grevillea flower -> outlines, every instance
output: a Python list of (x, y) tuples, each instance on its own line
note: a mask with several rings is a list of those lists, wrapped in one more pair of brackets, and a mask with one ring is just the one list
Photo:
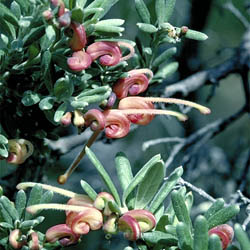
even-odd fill
[(226, 224), (222, 224), (222, 225), (217, 226), (209, 230), (209, 235), (214, 234), (218, 235), (220, 238), (222, 245), (222, 249), (225, 250), (227, 247), (232, 241), (234, 234), (233, 228), (230, 226)]
[(117, 96), (117, 98), (121, 99), (126, 97), (129, 95), (127, 94), (133, 95), (137, 95), (145, 91), (148, 87), (149, 82), (152, 78), (153, 77), (153, 73), (151, 70), (147, 69), (140, 69), (138, 70), (132, 70), (128, 72), (128, 77), (119, 79), (117, 83), (113, 86), (113, 90), (114, 92)]
[(106, 192), (100, 192), (97, 196), (94, 202), (94, 205), (97, 209), (102, 211), (103, 209), (103, 214), (107, 216), (111, 215), (112, 211), (110, 210), (108, 205), (108, 201), (114, 201), (114, 199), (112, 195)]
[(72, 50), (74, 51), (78, 51), (83, 49), (86, 45), (87, 41), (85, 29), (83, 25), (75, 22), (72, 22), (70, 26), (72, 28), (73, 32), (73, 36), (70, 41), (69, 44)]
[(22, 164), (27, 158), (31, 156), (34, 150), (33, 144), (29, 141), (24, 139), (12, 139), (8, 141), (9, 151), (9, 155), (7, 159), (6, 159), (8, 163), (15, 164)]
[(85, 124), (86, 128), (87, 127), (91, 126), (90, 127), (93, 131), (102, 130), (104, 129), (105, 125), (105, 118), (101, 111), (100, 111), (97, 109), (90, 109), (89, 111), (84, 114)]
[[(113, 66), (117, 64), (121, 61), (129, 59), (134, 53), (134, 48), (130, 44), (123, 42), (117, 42), (99, 41), (101, 42), (96, 42), (91, 44), (87, 49), (87, 53), (91, 56), (93, 61), (99, 58), (100, 63), (105, 66)], [(127, 47), (130, 51), (130, 53), (126, 56), (122, 57), (122, 52), (120, 48), (120, 46), (122, 46)]]
[(105, 110), (103, 113), (103, 114), (105, 118), (105, 133), (108, 138), (121, 138), (127, 135), (130, 129), (130, 122), (126, 115), (121, 112), (120, 110), (112, 109), (110, 110)]
[(62, 246), (69, 246), (69, 245), (77, 243), (80, 237), (80, 235), (75, 234), (68, 225), (64, 224), (58, 224), (48, 229), (45, 236), (46, 236), (46, 240), (51, 243), (53, 243), (57, 241), (59, 241)]
[(117, 215), (113, 214), (111, 214), (107, 219), (104, 224), (103, 227), (103, 229), (106, 233), (113, 234), (117, 233)]
[(98, 209), (89, 207), (81, 207), (82, 211), (78, 213), (79, 212), (71, 212), (67, 215), (66, 220), (66, 224), (71, 228), (74, 233), (79, 234), (86, 234), (91, 230), (97, 230), (101, 228), (103, 224), (103, 218), (102, 214)]
[(21, 231), (18, 229), (14, 229), (16, 230), (11, 231), (9, 237), (9, 244), (15, 249), (19, 249), (26, 244), (26, 241), (20, 241), (20, 238), (22, 235)]
[[(90, 207), (94, 207), (93, 201), (86, 195), (80, 195), (82, 196), (71, 198), (67, 203), (67, 205), (74, 205), (79, 206)], [(66, 211), (66, 215), (68, 215), (70, 212), (71, 211)]]
[(87, 54), (84, 50), (80, 50), (78, 51), (73, 53), (72, 56), (67, 59), (67, 63), (70, 69), (76, 72), (79, 72), (87, 68), (91, 65), (92, 61), (92, 59), (88, 53)]
[(59, 25), (62, 27), (69, 27), (71, 23), (71, 13), (72, 12), (68, 11), (66, 12), (58, 18)]
[(73, 123), (74, 125), (75, 126), (80, 129), (84, 126), (85, 122), (84, 116), (81, 112), (80, 110), (74, 110), (73, 114), (74, 113)]
[(45, 10), (42, 14), (45, 20), (48, 21), (52, 19), (53, 18), (53, 14), (51, 10), (49, 9), (50, 10)]

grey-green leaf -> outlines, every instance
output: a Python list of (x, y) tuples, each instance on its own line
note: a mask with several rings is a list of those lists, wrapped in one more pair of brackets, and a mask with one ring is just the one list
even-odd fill
[(165, 199), (172, 189), (176, 184), (183, 173), (183, 168), (181, 167), (177, 167), (179, 168), (176, 168), (162, 185), (161, 187), (155, 196), (149, 207), (149, 212), (150, 210), (153, 214), (157, 209), (162, 203)]
[(94, 201), (96, 199), (97, 195), (97, 193), (95, 191), (86, 181), (82, 180), (80, 182), (81, 186), (88, 196)]
[(143, 0), (135, 0), (135, 4), (136, 10), (142, 22), (150, 24), (151, 23), (150, 18), (150, 13), (146, 5)]
[(166, 0), (155, 0), (155, 11), (157, 16), (158, 24), (159, 25), (160, 25), (164, 22), (165, 18), (166, 11), (167, 9), (166, 4)]
[(54, 89), (54, 93), (56, 97), (59, 101), (65, 100), (70, 97), (73, 93), (74, 89), (73, 83), (66, 78), (62, 77), (63, 78), (58, 79), (55, 84)]
[(22, 218), (24, 210), (26, 206), (26, 204), (27, 198), (25, 192), (22, 190), (18, 191), (18, 192), (16, 196), (15, 203), (16, 209), (19, 215), (19, 218)]
[(141, 181), (143, 180), (147, 173), (149, 169), (155, 165), (155, 164), (161, 160), (161, 156), (160, 155), (156, 155), (150, 159), (138, 172), (134, 178), (132, 180), (130, 184), (126, 189), (123, 194), (122, 200), (124, 207), (126, 204), (126, 200), (128, 196)]
[(54, 116), (54, 120), (55, 122), (59, 122), (66, 111), (67, 109), (67, 105), (66, 103), (62, 103), (58, 108), (55, 113)]
[(123, 191), (128, 187), (131, 182), (133, 178), (133, 176), (130, 163), (128, 158), (127, 157), (123, 152), (120, 152), (116, 154), (115, 161), (115, 165), (118, 176), (119, 182), (120, 180), (121, 187)]
[(202, 249), (203, 250), (207, 250), (208, 248), (208, 226), (207, 221), (205, 217), (200, 215), (195, 219), (194, 226), (194, 250), (198, 250)]
[(158, 231), (155, 231), (151, 232), (147, 232), (142, 234), (142, 239), (146, 241), (147, 242), (154, 244), (161, 243), (165, 245), (166, 246), (176, 246), (178, 242), (177, 238), (170, 234), (165, 233)]
[(54, 102), (54, 98), (49, 96), (50, 97), (46, 97), (42, 99), (39, 103), (39, 108), (42, 110), (49, 110), (53, 108)]
[(0, 134), (0, 144), (7, 144), (8, 142), (8, 140), (4, 135)]
[(184, 36), (185, 37), (191, 39), (197, 40), (199, 41), (203, 41), (207, 39), (208, 37), (207, 35), (201, 32), (196, 31), (194, 30), (190, 30), (190, 28)]
[(5, 196), (1, 196), (0, 201), (0, 202), (3, 207), (7, 212), (9, 215), (13, 220), (14, 221), (19, 219), (19, 215), (16, 209), (15, 208), (13, 203), (11, 203), (11, 201)]
[(163, 180), (164, 176), (164, 165), (162, 161), (158, 161), (154, 166), (154, 167), (149, 170), (139, 185), (138, 188), (135, 201), (135, 209), (144, 209), (152, 199), (154, 196)]
[(117, 191), (115, 186), (110, 177), (100, 162), (96, 157), (92, 151), (87, 147), (86, 146), (85, 150), (88, 157), (99, 173), (107, 187), (111, 193), (118, 204), (120, 206), (121, 206), (121, 202), (119, 196), (118, 191)]
[(235, 235), (240, 245), (241, 249), (242, 250), (249, 250), (250, 248), (250, 239), (246, 232), (247, 231), (244, 231), (241, 225), (237, 223), (236, 223), (234, 227), (235, 233)]
[(176, 0), (166, 0), (166, 11), (164, 21), (167, 22), (172, 15), (174, 10)]
[(175, 48), (177, 47), (172, 47), (174, 48), (170, 48), (166, 50), (162, 53), (155, 59), (153, 63), (153, 67), (155, 67), (155, 68), (159, 66), (161, 64), (165, 62), (171, 57), (175, 54), (176, 54), (177, 49)]
[(140, 30), (146, 33), (151, 33), (149, 34), (157, 32), (158, 30), (154, 25), (150, 24), (140, 23), (135, 24), (137, 25)]
[(27, 106), (31, 106), (39, 102), (40, 100), (39, 94), (31, 91), (29, 90), (28, 90), (24, 92), (23, 97), (21, 101), (23, 104), (23, 105)]

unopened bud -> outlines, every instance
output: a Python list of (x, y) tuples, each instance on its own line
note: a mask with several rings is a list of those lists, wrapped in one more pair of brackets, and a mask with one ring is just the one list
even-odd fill
[(69, 27), (71, 23), (71, 13), (72, 12), (68, 11), (66, 12), (58, 18), (58, 21), (61, 27)]
[(66, 112), (63, 116), (60, 121), (61, 125), (65, 126), (65, 127), (70, 125), (71, 123), (72, 113), (70, 112)]
[(44, 19), (47, 21), (51, 20), (53, 18), (53, 14), (51, 10), (45, 10), (42, 15), (43, 15)]
[(85, 120), (83, 115), (79, 110), (75, 110), (74, 113), (73, 123), (74, 125), (75, 126), (79, 128), (82, 128), (84, 126), (85, 122)]

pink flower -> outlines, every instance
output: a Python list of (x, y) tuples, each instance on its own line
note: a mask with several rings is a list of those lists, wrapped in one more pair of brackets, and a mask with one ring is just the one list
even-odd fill
[(83, 49), (86, 45), (87, 41), (85, 29), (83, 25), (75, 22), (72, 22), (70, 26), (73, 30), (73, 37), (71, 39), (69, 44), (70, 46), (73, 51), (78, 51)]

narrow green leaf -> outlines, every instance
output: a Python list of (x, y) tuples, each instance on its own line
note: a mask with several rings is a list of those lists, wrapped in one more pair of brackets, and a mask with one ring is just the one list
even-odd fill
[(7, 144), (8, 142), (8, 140), (4, 135), (0, 134), (0, 144)]
[(24, 106), (31, 106), (39, 102), (40, 100), (39, 94), (31, 91), (29, 90), (28, 90), (24, 92), (23, 97), (21, 101), (22, 102)]
[(246, 232), (245, 232), (240, 224), (236, 223), (234, 227), (236, 239), (237, 239), (240, 245), (241, 249), (242, 250), (249, 250), (250, 248), (250, 241), (249, 237)]
[(97, 195), (97, 193), (95, 191), (86, 181), (82, 180), (80, 182), (81, 186), (88, 196), (94, 201), (96, 199)]
[(92, 151), (87, 147), (86, 146), (85, 150), (88, 157), (99, 173), (107, 187), (111, 193), (118, 204), (120, 207), (121, 205), (121, 203), (118, 192), (115, 187), (110, 177), (106, 171), (105, 169), (100, 162), (96, 157)]
[(175, 54), (176, 54), (177, 49), (175, 48), (177, 47), (172, 47), (174, 48), (170, 48), (166, 50), (157, 57), (154, 61), (152, 66), (156, 68), (157, 67), (161, 64), (164, 63), (171, 57)]
[(209, 236), (209, 245), (208, 250), (222, 250), (222, 246), (221, 241), (218, 235), (214, 234), (213, 234)]
[(53, 198), (53, 194), (54, 195), (52, 191), (46, 191), (42, 196), (40, 202), (40, 203), (44, 204), (45, 203), (50, 203)]
[(18, 20), (21, 16), (21, 9), (19, 4), (15, 1), (12, 2), (10, 8), (11, 6), (11, 11)]
[(192, 250), (207, 250), (208, 248), (208, 225), (207, 221), (205, 217), (200, 215), (200, 216), (197, 217), (194, 223), (194, 249)]
[(167, 214), (163, 214), (165, 215), (162, 215), (156, 226), (155, 230), (158, 231), (166, 232), (165, 231), (165, 226), (171, 224), (171, 221), (169, 219), (169, 215)]
[[(27, 203), (27, 207), (32, 205), (39, 204), (40, 204), (40, 201), (42, 197), (43, 193), (42, 187), (40, 185), (36, 185), (31, 189), (30, 193)], [(25, 214), (25, 220), (31, 220), (34, 215), (27, 212)]]
[(98, 17), (104, 10), (103, 8), (90, 8), (88, 9), (84, 9), (83, 11), (84, 19), (88, 20), (87, 19), (88, 17), (93, 14)]
[(193, 243), (192, 238), (189, 225), (188, 225), (183, 222), (179, 222), (176, 227), (176, 231), (179, 243), (181, 250), (191, 250), (194, 248), (192, 247)]
[(82, 23), (83, 21), (84, 13), (83, 15), (83, 10), (80, 8), (74, 8), (71, 12), (72, 14), (71, 19), (75, 21), (75, 22)]
[(99, 21), (98, 24), (99, 25), (116, 26), (120, 26), (124, 24), (125, 20), (121, 19), (107, 19), (105, 20)]
[(2, 20), (0, 15), (0, 26), (1, 33), (3, 33), (9, 36), (13, 39), (16, 39), (16, 32), (14, 26), (5, 20), (3, 18)]
[(23, 221), (20, 225), (20, 228), (24, 230), (30, 229), (35, 227), (44, 221), (45, 217), (41, 216), (38, 217), (32, 220), (27, 220)]
[(46, 49), (48, 49), (52, 46), (56, 39), (56, 33), (53, 26), (52, 25), (48, 25), (45, 30), (47, 40), (46, 45)]
[(43, 36), (45, 32), (45, 27), (43, 26), (39, 26), (41, 27), (33, 28), (32, 28), (30, 32), (25, 36), (23, 40), (24, 46), (27, 46), (36, 41), (39, 41), (42, 36)]
[(204, 215), (207, 220), (217, 212), (224, 207), (224, 200), (221, 198), (220, 198), (216, 200), (209, 208), (205, 213)]
[(164, 22), (167, 9), (166, 4), (166, 0), (155, 0), (155, 12), (157, 17), (158, 23), (158, 25), (160, 25)]
[(122, 200), (124, 207), (126, 204), (126, 200), (128, 196), (141, 181), (143, 180), (147, 173), (149, 169), (155, 165), (155, 164), (161, 160), (161, 156), (160, 155), (156, 155), (150, 159), (138, 172), (134, 178), (132, 180), (130, 184), (126, 189), (123, 194)]
[(190, 214), (191, 210), (193, 204), (194, 196), (193, 198), (193, 194), (191, 191), (189, 192), (185, 195), (185, 203)]
[(67, 78), (62, 77), (57, 80), (54, 86), (54, 94), (59, 101), (66, 100), (73, 94), (74, 90), (74, 86), (72, 82)]
[(124, 192), (131, 182), (133, 178), (133, 176), (130, 163), (128, 158), (127, 157), (123, 152), (120, 152), (116, 154), (115, 161), (115, 165), (119, 181), (120, 181), (121, 187)]
[(98, 24), (98, 23), (94, 25), (94, 28), (96, 32), (112, 33), (120, 33), (124, 31), (124, 28), (122, 27), (115, 26), (103, 24)]
[(184, 36), (185, 37), (191, 39), (197, 40), (199, 41), (203, 41), (207, 39), (208, 37), (207, 35), (201, 32), (196, 31), (194, 30), (190, 30), (190, 28)]
[(154, 25), (150, 24), (140, 23), (135, 24), (137, 25), (140, 30), (146, 33), (151, 33), (149, 34), (157, 32), (158, 30)]
[(55, 113), (54, 116), (54, 120), (55, 122), (59, 122), (66, 111), (67, 109), (67, 105), (66, 103), (62, 103), (58, 108)]
[(114, 213), (116, 213), (120, 215), (122, 214), (122, 213), (119, 207), (116, 202), (112, 201), (108, 201), (108, 206), (110, 210)]
[(69, 0), (69, 9), (71, 10), (75, 7), (77, 0)]
[(113, 6), (120, 0), (102, 0), (102, 3), (99, 7), (103, 8), (105, 10), (97, 17), (100, 19), (105, 16), (112, 7)]
[(103, 0), (95, 0), (87, 6), (86, 9), (95, 8), (97, 8), (101, 6), (103, 2)]
[(153, 168), (149, 169), (149, 170), (142, 181), (140, 183), (138, 187), (135, 202), (135, 209), (144, 209), (154, 196), (163, 180), (164, 176), (164, 165), (162, 161), (160, 161), (155, 164)]
[(8, 151), (5, 145), (4, 144), (0, 144), (0, 155), (5, 158), (8, 157)]
[(48, 97), (46, 97), (42, 99), (39, 103), (39, 108), (42, 110), (49, 110), (53, 108), (54, 102), (54, 98), (50, 96)]
[(91, 96), (95, 94), (103, 94), (109, 90), (110, 90), (110, 87), (108, 86), (102, 86), (100, 87), (96, 87), (96, 88), (85, 91), (85, 90), (81, 92), (78, 96), (75, 97), (76, 100), (81, 99), (83, 97), (87, 96)]
[(162, 203), (165, 199), (172, 189), (176, 184), (183, 173), (183, 168), (181, 167), (179, 167), (175, 169), (168, 178), (162, 185), (158, 192), (156, 194), (149, 207), (149, 212), (150, 210), (153, 214), (157, 209)]
[(76, 6), (82, 9), (83, 9), (85, 5), (87, 2), (87, 0), (80, 0), (76, 1)]
[(136, 10), (140, 18), (143, 23), (147, 23), (149, 24), (151, 23), (150, 18), (150, 13), (146, 5), (143, 0), (135, 0), (135, 4)]
[(13, 203), (5, 196), (1, 196), (0, 201), (0, 202), (4, 208), (9, 214), (10, 216), (13, 220), (14, 221), (19, 219), (19, 215), (16, 209), (15, 208)]
[(176, 228), (175, 226), (171, 225), (166, 225), (164, 229), (165, 229), (165, 232), (170, 234), (176, 237), (177, 237)]
[(176, 0), (166, 0), (166, 11), (164, 21), (167, 22), (168, 22), (168, 21), (172, 15), (174, 10)]
[(230, 220), (239, 213), (240, 209), (238, 205), (231, 205), (226, 207), (225, 207), (221, 209), (213, 215), (208, 219), (208, 225), (209, 229), (210, 229), (218, 225), (223, 224), (229, 221)]
[(154, 77), (155, 78), (160, 78), (165, 79), (169, 76), (176, 72), (178, 68), (179, 65), (178, 62), (172, 62), (164, 66), (158, 71)]
[(25, 192), (23, 190), (19, 190), (21, 191), (18, 191), (17, 196), (16, 194), (15, 205), (16, 209), (19, 215), (19, 218), (22, 218), (24, 211), (24, 210), (26, 206), (26, 202), (27, 198)]
[(44, 79), (46, 87), (47, 88), (49, 92), (51, 92), (53, 91), (53, 87), (51, 74), (50, 72), (51, 68), (51, 64), (52, 56), (49, 50), (46, 50), (42, 55), (41, 69), (44, 75)]
[(179, 221), (185, 223), (191, 230), (192, 226), (192, 225), (189, 213), (187, 207), (185, 203), (184, 197), (181, 195), (180, 190), (173, 190), (171, 194), (171, 199), (176, 216), (178, 220)]
[(1, 9), (0, 13), (0, 17), (11, 23), (13, 25), (17, 27), (18, 27), (18, 20), (16, 16), (11, 12), (11, 10), (1, 3), (0, 4), (0, 9)]
[(8, 223), (4, 222), (0, 222), (0, 229), (3, 229), (1, 228), (6, 229), (13, 229), (14, 227), (14, 226)]
[(0, 218), (2, 218), (4, 222), (5, 222), (12, 225), (12, 218), (0, 202)]
[(177, 245), (178, 241), (177, 238), (170, 234), (165, 233), (157, 231), (152, 231), (154, 232), (147, 232), (142, 234), (142, 239), (146, 241), (147, 242), (154, 244), (161, 243), (165, 245), (166, 246), (172, 246)]

